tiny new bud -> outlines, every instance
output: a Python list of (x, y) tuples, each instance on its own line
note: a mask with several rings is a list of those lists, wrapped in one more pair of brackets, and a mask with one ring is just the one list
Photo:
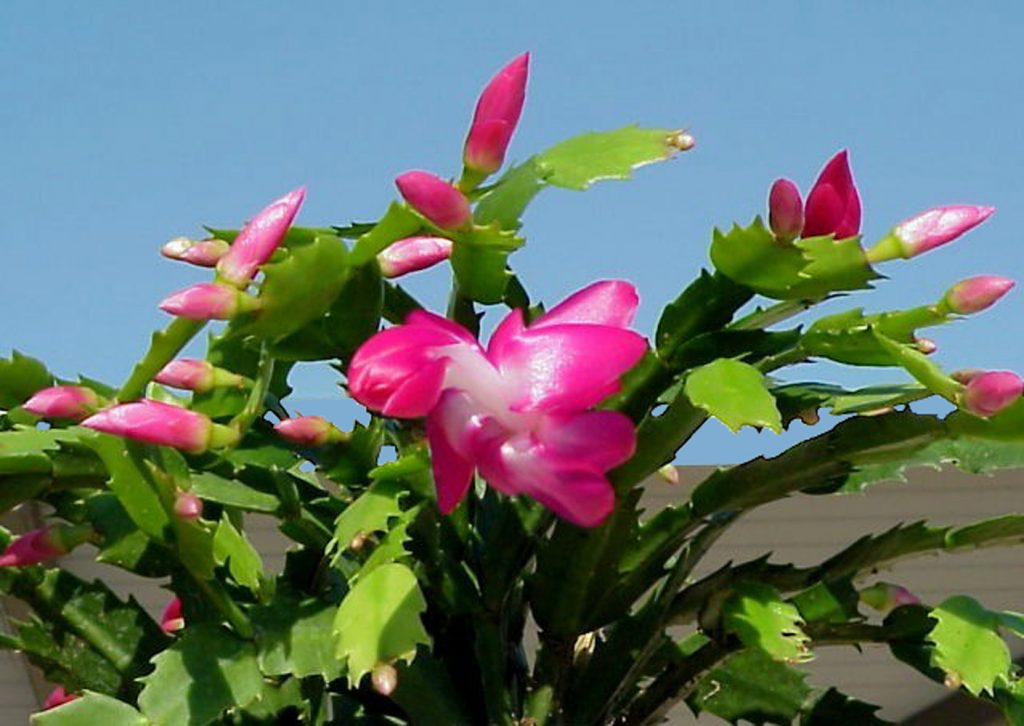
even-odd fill
[(965, 385), (969, 383), (972, 379), (985, 372), (983, 369), (973, 368), (969, 369), (965, 369), (953, 372), (949, 376), (954, 380)]
[(220, 386), (240, 386), (244, 384), (246, 379), (242, 376), (214, 366), (206, 360), (190, 359), (179, 359), (170, 362), (153, 377), (155, 381), (167, 386), (203, 393)]
[(680, 484), (680, 476), (678, 468), (674, 464), (670, 463), (658, 469), (657, 473), (660, 478), (667, 483), (674, 486)]
[(951, 312), (964, 315), (979, 312), (992, 306), (1015, 286), (1015, 282), (1011, 279), (992, 275), (982, 275), (966, 279), (958, 283), (949, 289), (940, 304)]
[(193, 240), (182, 237), (177, 237), (164, 244), (161, 251), (164, 256), (170, 259), (186, 262), (200, 267), (214, 267), (229, 249), (229, 245), (226, 241), (218, 239)]
[[(954, 240), (984, 221), (994, 213), (995, 207), (970, 205), (948, 205), (927, 210), (905, 220), (894, 227), (888, 238), (882, 240), (876, 248), (884, 248), (890, 256), (886, 260), (898, 255), (908, 259)], [(871, 250), (868, 258), (882, 259), (882, 252)], [(886, 244), (890, 239), (895, 240), (896, 245)]]
[(82, 697), (78, 694), (72, 693), (67, 693), (63, 686), (58, 686), (47, 696), (42, 705), (42, 710), (45, 711), (53, 709)]
[(259, 308), (260, 303), (258, 299), (235, 288), (215, 283), (200, 283), (176, 292), (162, 301), (159, 305), (160, 309), (173, 315), (194, 320), (229, 320), (242, 313), (251, 312)]
[(800, 234), (804, 225), (803, 203), (799, 191), (794, 183), (781, 177), (772, 184), (769, 195), (769, 227), (778, 239), (788, 241), (797, 238)]
[(174, 597), (167, 605), (163, 611), (160, 622), (160, 626), (164, 633), (168, 634), (172, 634), (179, 631), (185, 627), (185, 622), (182, 611), (182, 602), (179, 597)]
[(668, 142), (671, 146), (678, 150), (683, 152), (691, 150), (696, 146), (696, 140), (694, 136), (685, 130), (680, 130), (669, 137)]
[(932, 339), (921, 337), (914, 338), (914, 344), (918, 351), (926, 355), (931, 355), (938, 351), (939, 347), (937, 343)]
[(245, 288), (261, 266), (270, 258), (283, 240), (305, 197), (305, 187), (301, 187), (276, 200), (261, 211), (243, 227), (227, 252), (217, 263), (218, 278), (240, 288)]
[(394, 278), (430, 267), (450, 257), (452, 250), (452, 241), (446, 238), (426, 236), (417, 236), (395, 241), (379, 254), (377, 258), (383, 277)]
[(355, 534), (349, 544), (349, 549), (355, 552), (361, 551), (366, 544), (369, 538), (369, 533), (360, 531)]
[(184, 491), (176, 493), (173, 509), (175, 516), (182, 520), (191, 521), (198, 519), (202, 516), (203, 508), (203, 503), (201, 499), (193, 493)]
[(331, 443), (336, 443), (346, 440), (347, 436), (324, 418), (319, 416), (299, 416), (280, 421), (274, 427), (275, 431), (285, 439), (293, 443), (303, 446), (321, 446)]
[(78, 386), (55, 386), (39, 390), (21, 406), (27, 411), (36, 415), (48, 418), (63, 418), (75, 420), (81, 420), (95, 411), (100, 406), (100, 400), (97, 394), (89, 388)]
[(861, 207), (860, 198), (848, 162), (848, 152), (844, 150), (838, 153), (826, 164), (807, 197), (804, 213), (803, 237), (812, 237), (833, 234), (837, 240), (857, 235), (860, 231), (861, 215)]
[(525, 98), (526, 85), (528, 76), (529, 54), (525, 53), (516, 58), (498, 72), (487, 85), (479, 98), (464, 148), (464, 163), (467, 168), (484, 176), (491, 174), (501, 167), (510, 141), (520, 117)]
[(215, 445), (228, 445), (238, 440), (238, 433), (231, 428), (214, 424), (206, 415), (177, 406), (152, 400), (143, 400), (115, 406), (101, 411), (82, 422), (82, 426), (107, 433), (153, 444), (173, 447), (192, 453), (200, 453)]
[(19, 567), (33, 565), (62, 556), (93, 537), (93, 529), (88, 525), (76, 526), (49, 526), (33, 530), (21, 535), (11, 542), (0, 556), (0, 567)]
[(884, 582), (879, 582), (859, 592), (859, 600), (869, 607), (882, 613), (887, 614), (899, 606), (921, 604), (921, 600), (915, 595), (904, 587)]
[(374, 690), (384, 696), (390, 696), (394, 691), (397, 686), (398, 678), (398, 674), (396, 669), (392, 665), (384, 663), (378, 663), (373, 669), (371, 673), (371, 680)]
[(397, 177), (395, 182), (401, 195), (410, 206), (439, 228), (453, 230), (467, 226), (471, 220), (471, 212), (468, 200), (455, 186), (435, 175), (422, 171), (409, 171)]
[(961, 405), (972, 414), (982, 417), (992, 416), (1017, 402), (1024, 393), (1024, 381), (1015, 373), (1008, 371), (988, 371), (972, 376), (966, 385), (961, 395)]

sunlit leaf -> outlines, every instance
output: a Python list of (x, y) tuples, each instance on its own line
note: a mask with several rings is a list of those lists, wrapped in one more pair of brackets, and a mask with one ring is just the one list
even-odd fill
[(694, 370), (686, 377), (685, 391), (692, 404), (704, 409), (735, 431), (744, 426), (759, 428), (768, 428), (776, 432), (781, 432), (781, 418), (773, 397), (768, 390), (764, 376), (755, 367), (739, 361), (723, 358)]

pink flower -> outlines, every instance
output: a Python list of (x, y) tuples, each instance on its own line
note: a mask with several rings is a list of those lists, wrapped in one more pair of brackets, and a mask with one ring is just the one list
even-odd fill
[(21, 535), (11, 542), (0, 556), (0, 567), (14, 566), (19, 567), (33, 565), (62, 556), (70, 551), (69, 543), (64, 541), (61, 531), (52, 527), (43, 527)]
[(242, 376), (214, 366), (206, 360), (190, 359), (180, 359), (169, 362), (154, 378), (155, 381), (167, 386), (203, 393), (219, 386), (241, 386), (245, 380)]
[(769, 195), (769, 226), (776, 237), (782, 240), (792, 240), (799, 236), (804, 226), (803, 204), (799, 191), (794, 183), (787, 179), (780, 178), (773, 183)]
[(192, 453), (200, 453), (213, 446), (229, 445), (237, 440), (239, 433), (229, 427), (215, 424), (205, 415), (177, 406), (152, 400), (143, 400), (119, 405), (101, 411), (82, 422), (82, 426), (126, 438), (153, 444), (173, 447)]
[(176, 292), (162, 301), (159, 305), (160, 309), (173, 315), (194, 320), (228, 320), (239, 314), (253, 311), (259, 308), (259, 300), (230, 286), (213, 283), (200, 283)]
[(268, 260), (283, 240), (305, 197), (305, 187), (300, 187), (271, 203), (242, 228), (229, 250), (217, 263), (217, 272), (220, 279), (241, 288), (246, 287), (261, 266)]
[(620, 389), (620, 377), (641, 358), (647, 347), (643, 337), (628, 329), (639, 301), (633, 286), (623, 281), (603, 281), (579, 291), (526, 327), (521, 310), (514, 310), (499, 324), (486, 350), (463, 327), (423, 310), (411, 313), (404, 324), (377, 333), (356, 352), (349, 369), (349, 387), (353, 397), (371, 409), (398, 418), (425, 417), (440, 510), (450, 513), (468, 490), (475, 469), (497, 490), (509, 495), (525, 494), (539, 501), (560, 516), (580, 526), (596, 526), (614, 507), (614, 492), (604, 473), (630, 458), (636, 444), (633, 423), (619, 412), (587, 410)]
[(174, 597), (167, 605), (163, 611), (160, 622), (160, 626), (164, 633), (168, 634), (172, 634), (179, 631), (185, 627), (185, 622), (182, 611), (182, 602), (179, 597)]
[(187, 262), (194, 265), (204, 267), (215, 267), (220, 259), (228, 252), (229, 245), (226, 241), (218, 239), (208, 239), (197, 241), (182, 237), (178, 237), (169, 241), (162, 246), (161, 251), (164, 256), (170, 259)]
[(44, 711), (56, 708), (77, 699), (81, 697), (79, 694), (67, 693), (63, 686), (58, 686), (46, 698), (42, 705), (42, 710)]
[(450, 257), (452, 249), (452, 241), (443, 237), (417, 236), (396, 241), (378, 254), (377, 259), (384, 277), (393, 278), (428, 268)]
[(1017, 374), (1007, 371), (990, 371), (977, 374), (969, 378), (962, 395), (962, 404), (965, 409), (978, 416), (989, 417), (1014, 404), (1024, 393), (1024, 382)]
[(1015, 286), (1015, 282), (1011, 279), (992, 275), (982, 275), (969, 278), (954, 285), (945, 295), (942, 303), (952, 312), (965, 315), (982, 311), (992, 306)]
[(982, 223), (995, 211), (995, 207), (968, 205), (950, 205), (927, 210), (903, 221), (894, 228), (893, 235), (898, 241), (904, 258), (910, 258), (954, 240), (974, 227)]
[(191, 521), (198, 519), (202, 516), (203, 508), (203, 503), (201, 499), (193, 493), (185, 491), (181, 491), (176, 494), (173, 510), (176, 517), (182, 520)]
[(410, 206), (439, 228), (446, 229), (457, 229), (468, 225), (472, 219), (469, 203), (465, 196), (450, 183), (428, 172), (413, 170), (405, 173), (396, 178), (396, 184), (402, 196)]
[(861, 205), (859, 195), (850, 170), (847, 151), (843, 150), (836, 154), (825, 166), (809, 193), (806, 201), (803, 231), (804, 238), (834, 234), (836, 239), (843, 239), (857, 235), (860, 230), (861, 216)]
[(77, 420), (84, 418), (94, 411), (100, 404), (99, 398), (95, 392), (88, 388), (79, 386), (55, 386), (39, 390), (27, 401), (22, 405), (25, 410), (36, 415), (48, 418), (63, 418)]
[(479, 98), (464, 149), (464, 164), (468, 168), (486, 175), (492, 173), (501, 167), (510, 141), (520, 117), (525, 98), (530, 53), (524, 53), (513, 60), (495, 75), (484, 89)]
[(346, 439), (345, 434), (324, 418), (317, 416), (300, 416), (283, 420), (274, 426), (275, 431), (285, 439), (293, 443), (304, 446), (320, 446), (330, 443), (336, 443)]

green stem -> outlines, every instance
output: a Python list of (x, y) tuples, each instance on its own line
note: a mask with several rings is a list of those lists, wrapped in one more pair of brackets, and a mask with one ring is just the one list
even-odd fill
[(546, 636), (542, 632), (540, 649), (534, 671), (534, 685), (527, 698), (524, 716), (533, 719), (537, 726), (545, 726), (549, 721), (554, 724), (561, 723), (562, 718), (561, 709), (563, 692), (567, 684), (567, 678), (572, 662), (574, 640), (565, 638)]
[(252, 626), (248, 618), (237, 604), (225, 590), (222, 584), (216, 580), (208, 580), (195, 573), (190, 573), (199, 590), (203, 593), (209, 602), (215, 606), (239, 635), (244, 638), (251, 638), (253, 634)]
[(447, 317), (463, 326), (475, 336), (479, 336), (479, 319), (477, 315), (473, 301), (459, 292), (457, 285), (453, 284), (449, 299), (447, 313)]
[(265, 402), (274, 370), (275, 360), (269, 351), (267, 346), (264, 342), (261, 346), (258, 367), (253, 386), (242, 410), (232, 419), (230, 426), (237, 430), (240, 437), (245, 435), (258, 417), (265, 412)]
[(822, 300), (816, 299), (808, 299), (804, 300), (791, 300), (783, 301), (764, 309), (757, 310), (730, 324), (726, 327), (733, 330), (752, 330), (765, 328), (793, 317), (809, 309)]
[(506, 676), (508, 661), (506, 654), (506, 638), (502, 628), (500, 615), (489, 612), (483, 612), (474, 617), (474, 648), (483, 688), (483, 695), (489, 723), (502, 726), (510, 726), (514, 723), (511, 697), (507, 687), (508, 680)]
[(165, 329), (154, 334), (149, 348), (144, 356), (136, 365), (116, 396), (118, 403), (138, 399), (144, 394), (146, 386), (159, 371), (178, 354), (185, 345), (205, 326), (206, 322), (177, 317)]

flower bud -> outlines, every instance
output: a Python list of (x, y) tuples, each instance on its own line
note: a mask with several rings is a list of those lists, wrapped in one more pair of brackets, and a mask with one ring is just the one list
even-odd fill
[(159, 305), (160, 309), (173, 315), (194, 320), (229, 320), (239, 314), (253, 311), (259, 308), (259, 299), (226, 285), (211, 283), (200, 283), (176, 292), (162, 301)]
[(78, 386), (55, 386), (39, 390), (21, 406), (27, 411), (38, 416), (49, 418), (62, 418), (76, 420), (80, 420), (88, 416), (98, 408), (101, 402), (97, 394), (89, 388)]
[(799, 191), (794, 183), (781, 177), (773, 183), (769, 195), (769, 226), (776, 237), (781, 240), (787, 241), (797, 238), (800, 234), (804, 226), (803, 204)]
[(962, 395), (961, 405), (972, 414), (982, 417), (989, 417), (1014, 404), (1024, 393), (1024, 381), (1017, 374), (1007, 371), (988, 371), (973, 376), (966, 385)]
[(911, 217), (896, 225), (889, 235), (868, 252), (868, 258), (873, 261), (882, 261), (899, 257), (908, 259), (954, 240), (974, 227), (982, 223), (995, 211), (995, 207), (968, 205), (950, 205), (927, 210)]
[(869, 607), (882, 613), (886, 614), (898, 607), (906, 605), (916, 605), (921, 604), (921, 600), (911, 592), (904, 587), (884, 582), (879, 582), (859, 592), (860, 601)]
[(914, 340), (914, 344), (918, 351), (926, 355), (931, 355), (938, 351), (939, 347), (937, 343), (932, 339), (921, 337), (916, 337)]
[(82, 697), (78, 694), (72, 693), (67, 693), (63, 686), (58, 686), (47, 696), (42, 705), (42, 710), (44, 711), (56, 708)]
[(246, 379), (242, 376), (214, 366), (206, 360), (190, 359), (178, 359), (170, 362), (153, 377), (155, 381), (167, 386), (203, 393), (220, 386), (242, 386)]
[(1016, 285), (1012, 279), (991, 275), (982, 275), (966, 279), (956, 284), (948, 290), (940, 304), (951, 312), (964, 315), (980, 312), (992, 306)]
[(390, 696), (394, 691), (397, 686), (398, 676), (397, 670), (391, 664), (382, 663), (378, 663), (373, 669), (371, 673), (371, 680), (374, 690), (378, 693), (385, 696)]
[(243, 227), (227, 252), (216, 265), (219, 279), (240, 288), (246, 287), (258, 270), (273, 254), (283, 240), (305, 197), (305, 187), (301, 187), (273, 202), (259, 213)]
[(286, 440), (301, 446), (321, 446), (331, 443), (337, 443), (347, 439), (346, 434), (338, 429), (323, 417), (317, 416), (299, 416), (280, 421), (274, 427), (275, 431)]
[(437, 176), (423, 171), (411, 171), (398, 176), (395, 183), (401, 195), (410, 206), (435, 225), (443, 229), (456, 229), (467, 226), (471, 220), (471, 213), (469, 203), (465, 196), (453, 185)]
[(833, 234), (837, 240), (857, 235), (860, 231), (861, 215), (861, 205), (859, 195), (850, 170), (847, 151), (843, 150), (836, 154), (825, 166), (807, 197), (804, 212), (803, 237), (812, 237)]
[(494, 76), (480, 95), (464, 148), (464, 163), (467, 168), (484, 175), (489, 175), (501, 167), (511, 138), (520, 117), (525, 98), (526, 85), (528, 76), (529, 54), (524, 53), (513, 60)]
[(219, 261), (229, 249), (229, 245), (226, 241), (218, 239), (193, 240), (183, 237), (177, 237), (164, 244), (161, 251), (164, 256), (170, 259), (187, 262), (194, 265), (204, 267), (215, 267)]
[(167, 605), (163, 611), (160, 622), (160, 626), (164, 633), (171, 634), (181, 630), (185, 627), (185, 622), (182, 611), (182, 602), (179, 597), (174, 597)]
[(983, 369), (973, 368), (969, 369), (965, 369), (953, 372), (949, 376), (954, 380), (965, 385), (969, 383), (972, 379), (985, 372)]
[(207, 416), (178, 406), (151, 400), (143, 400), (114, 406), (101, 411), (82, 422), (82, 426), (126, 438), (153, 444), (173, 447), (191, 453), (200, 453), (212, 447), (230, 445), (238, 441), (239, 434), (234, 428), (213, 423)]
[(678, 468), (674, 464), (670, 463), (659, 468), (657, 471), (658, 476), (664, 481), (674, 487), (680, 483), (680, 476)]
[(181, 491), (176, 494), (173, 510), (176, 517), (185, 521), (193, 521), (200, 518), (203, 511), (203, 503), (201, 499), (192, 492)]
[(450, 257), (452, 249), (452, 241), (443, 237), (417, 236), (396, 241), (378, 254), (377, 258), (383, 277), (393, 278), (430, 267)]
[(93, 529), (87, 525), (76, 526), (49, 526), (33, 530), (21, 535), (11, 542), (0, 556), (0, 567), (14, 566), (19, 567), (33, 565), (62, 556), (93, 537)]

